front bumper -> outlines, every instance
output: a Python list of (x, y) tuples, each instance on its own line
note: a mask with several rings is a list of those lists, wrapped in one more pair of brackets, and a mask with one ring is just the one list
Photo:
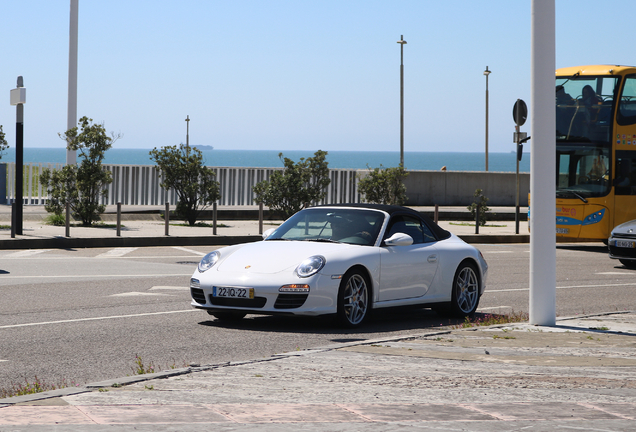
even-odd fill
[(636, 260), (636, 238), (609, 237), (611, 238), (608, 241), (609, 256), (613, 259)]
[[(190, 288), (192, 299), (191, 305), (195, 308), (220, 311), (238, 311), (256, 314), (288, 314), (313, 316), (337, 312), (337, 296), (340, 280), (334, 279), (327, 275), (318, 274), (308, 278), (295, 280), (287, 275), (272, 274), (251, 275), (239, 278), (220, 276), (218, 272), (212, 278), (206, 273), (202, 274), (195, 271), (191, 279)], [(254, 298), (237, 298), (217, 297), (213, 295), (214, 287), (254, 288)], [(279, 288), (289, 284), (306, 284), (310, 286), (309, 293), (281, 292)]]

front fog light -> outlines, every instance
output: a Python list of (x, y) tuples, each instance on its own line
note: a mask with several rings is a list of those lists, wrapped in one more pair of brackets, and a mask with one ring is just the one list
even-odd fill
[(290, 284), (288, 285), (284, 285), (279, 288), (279, 292), (292, 293), (308, 293), (310, 290), (310, 286), (306, 284)]

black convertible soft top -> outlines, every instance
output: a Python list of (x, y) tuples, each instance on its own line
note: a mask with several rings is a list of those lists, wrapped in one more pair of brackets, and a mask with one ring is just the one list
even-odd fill
[(442, 228), (427, 216), (417, 211), (407, 207), (392, 205), (379, 204), (357, 203), (345, 203), (341, 204), (321, 205), (315, 207), (345, 207), (369, 209), (384, 211), (385, 212), (392, 216), (395, 214), (408, 214), (422, 219), (434, 232), (438, 240), (443, 240), (448, 238), (452, 235), (450, 232)]

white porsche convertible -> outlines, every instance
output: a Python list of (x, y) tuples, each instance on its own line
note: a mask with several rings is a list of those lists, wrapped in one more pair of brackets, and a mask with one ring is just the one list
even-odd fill
[(480, 251), (411, 209), (397, 206), (361, 204), (346, 204), (311, 207), (298, 212), (278, 227), (263, 233), (264, 241), (230, 246), (209, 253), (201, 260), (190, 281), (192, 307), (203, 309), (220, 320), (238, 320), (249, 314), (283, 314), (306, 315), (335, 314), (342, 325), (349, 327), (360, 326), (372, 309), (414, 305), (432, 308), (439, 312), (461, 317), (473, 314), (484, 291), (488, 267)]

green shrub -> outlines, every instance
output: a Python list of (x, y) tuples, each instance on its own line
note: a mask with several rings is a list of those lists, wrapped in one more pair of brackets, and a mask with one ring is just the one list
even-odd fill
[(285, 219), (309, 205), (324, 199), (327, 193), (327, 187), (330, 183), (328, 164), (325, 159), (328, 152), (317, 150), (313, 157), (300, 159), (297, 163), (288, 158), (283, 158), (283, 154), (279, 153), (279, 158), (284, 162), (284, 171), (275, 171), (268, 180), (262, 181), (256, 184), (253, 189), (256, 196), (254, 200), (267, 206), (273, 211), (279, 214)]
[(406, 187), (402, 181), (408, 174), (405, 170), (402, 165), (390, 168), (383, 168), (381, 164), (380, 167), (372, 170), (359, 180), (358, 187), (359, 192), (364, 195), (364, 201), (371, 203), (395, 205), (401, 205), (405, 203), (407, 199), (406, 194)]
[(485, 227), (490, 210), (486, 204), (488, 200), (488, 198), (484, 196), (481, 189), (477, 189), (474, 193), (474, 200), (472, 204), (467, 207), (471, 214), (473, 220), (475, 220), (478, 206), (479, 206), (479, 225)]
[(151, 159), (155, 161), (160, 171), (162, 181), (161, 186), (165, 189), (174, 189), (178, 196), (176, 211), (177, 216), (187, 221), (191, 227), (195, 224), (201, 211), (220, 198), (220, 184), (214, 180), (215, 174), (212, 169), (204, 166), (202, 152), (196, 148), (180, 144), (180, 146), (165, 146), (160, 149), (154, 148), (150, 153)]

